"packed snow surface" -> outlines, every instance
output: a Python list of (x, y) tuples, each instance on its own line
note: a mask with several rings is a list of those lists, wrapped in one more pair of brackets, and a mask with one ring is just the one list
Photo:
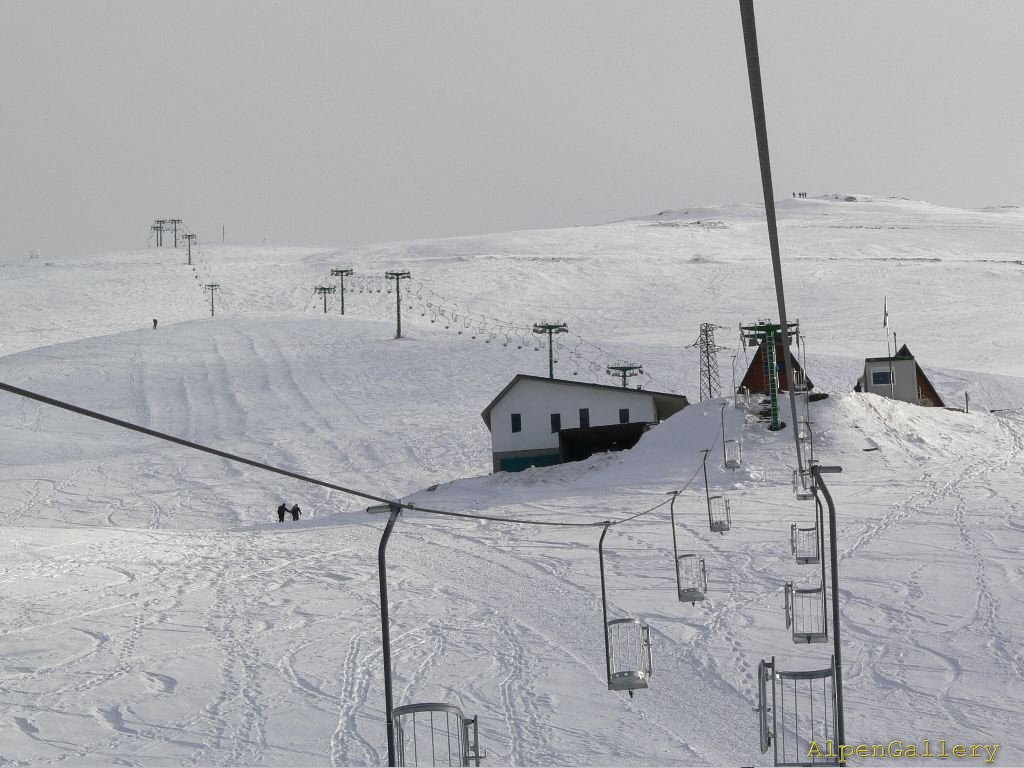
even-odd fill
[[(387, 548), (396, 704), (447, 701), (478, 717), (486, 765), (770, 765), (757, 748), (756, 665), (774, 655), (781, 670), (825, 668), (832, 645), (794, 645), (783, 621), (783, 585), (811, 586), (821, 571), (796, 564), (789, 550), (790, 524), (813, 522), (814, 502), (795, 500), (789, 478), (795, 459), (791, 429), (769, 432), (757, 412), (722, 398), (698, 403), (697, 326), (716, 322), (723, 396), (753, 353), (739, 346), (737, 325), (777, 316), (763, 211), (758, 205), (683, 209), (606, 225), (343, 249), (202, 244), (186, 266), (184, 250), (160, 249), (0, 264), (0, 381), (327, 482), (433, 508), (521, 520), (595, 524), (558, 528), (403, 513)], [(365, 514), (368, 502), (3, 393), (0, 397), (0, 637), (0, 763), (15, 765), (378, 765), (387, 763), (377, 551), (386, 516)], [(788, 314), (800, 320), (806, 369), (825, 399), (811, 404), (817, 458), (844, 468), (827, 479), (837, 506), (847, 742), (1000, 744), (996, 764), (1022, 764), (1024, 545), (1024, 360), (1021, 355), (1024, 213), (1017, 209), (955, 210), (899, 199), (844, 194), (779, 203)], [(630, 451), (515, 474), (491, 474), (490, 440), (479, 413), (516, 373), (546, 374), (548, 351), (510, 329), (548, 320), (568, 323), (555, 375), (605, 384), (610, 361), (642, 362), (644, 388), (685, 393), (694, 404), (652, 430)], [(641, 616), (652, 628), (655, 677), (635, 698), (606, 690), (597, 545), (602, 523), (654, 510), (610, 530), (604, 544), (610, 617)], [(886, 355), (883, 298), (900, 346), (906, 342), (950, 409), (922, 407), (851, 392), (866, 357)], [(679, 549), (706, 558), (710, 590), (703, 604), (677, 602), (667, 492), (681, 489), (674, 511)], [(707, 448), (709, 488), (731, 499), (733, 526), (724, 536), (708, 532), (701, 458)], [(314, 293), (338, 267), (352, 267), (342, 317), (337, 296)], [(402, 339), (395, 339), (395, 297), (382, 277), (385, 270), (409, 270), (402, 288)], [(722, 427), (744, 443), (740, 469), (723, 468)], [(302, 504), (303, 519), (279, 524), (273, 511), (282, 502)]]

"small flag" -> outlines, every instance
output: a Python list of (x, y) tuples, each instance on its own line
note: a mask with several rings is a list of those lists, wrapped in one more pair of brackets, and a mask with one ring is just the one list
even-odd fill
[(887, 301), (887, 297), (884, 297), (883, 302), (884, 313), (883, 316), (883, 328), (888, 328), (888, 322)]

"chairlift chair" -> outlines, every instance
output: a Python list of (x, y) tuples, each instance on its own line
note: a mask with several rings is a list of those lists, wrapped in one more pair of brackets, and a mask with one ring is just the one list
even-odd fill
[(770, 661), (762, 660), (758, 668), (758, 708), (760, 747), (762, 754), (774, 747), (773, 766), (841, 766), (837, 751), (817, 756), (809, 753), (811, 744), (825, 745), (838, 739), (838, 723), (836, 693), (836, 669), (834, 656), (828, 668), (816, 670), (782, 671), (778, 669), (774, 657)]
[(793, 522), (791, 526), (791, 550), (798, 564), (816, 564), (820, 562), (819, 543), (819, 532), (816, 524), (809, 527), (802, 527)]
[(704, 601), (708, 585), (704, 558), (694, 554), (683, 554), (677, 556), (676, 561), (678, 581), (678, 598), (680, 602), (690, 602), (693, 606), (697, 600)]
[(487, 756), (479, 749), (478, 717), (466, 718), (459, 707), (443, 703), (421, 703), (393, 708), (393, 719), (395, 731), (396, 766), (480, 766), (480, 760)]
[(725, 467), (731, 469), (736, 469), (741, 465), (742, 457), (742, 442), (736, 439), (725, 440)]
[(785, 599), (786, 627), (792, 629), (792, 639), (795, 644), (823, 643), (828, 641), (827, 617), (825, 603), (825, 594), (823, 584), (810, 588), (794, 588), (792, 581), (785, 584)]
[(606, 627), (609, 654), (608, 665), (608, 689), (614, 691), (629, 691), (632, 696), (632, 690), (648, 688), (648, 683), (653, 673), (650, 633), (648, 625), (636, 618), (621, 618), (608, 621)]
[(601, 600), (606, 658), (607, 688), (613, 691), (627, 691), (632, 698), (634, 690), (647, 688), (653, 672), (650, 631), (648, 625), (638, 619), (630, 617), (609, 620), (607, 596), (605, 582), (604, 553), (603, 546), (610, 524), (606, 522), (598, 544), (598, 551), (601, 580)]
[(731, 529), (731, 509), (729, 499), (720, 495), (710, 497), (709, 502), (709, 528), (711, 532), (718, 532), (722, 534)]
[(798, 417), (797, 424), (797, 435), (799, 440), (804, 441), (808, 440), (810, 437), (810, 426), (808, 421), (802, 418)]
[(808, 470), (793, 469), (793, 490), (798, 500), (809, 500), (814, 498), (813, 482), (813, 478)]
[(754, 711), (758, 712), (759, 728), (759, 738), (760, 750), (763, 755), (772, 744), (774, 734), (772, 728), (772, 724), (769, 720), (769, 714), (774, 712), (771, 699), (769, 699), (769, 691), (774, 696), (774, 656), (770, 662), (763, 660), (759, 662), (758, 671), (758, 708)]

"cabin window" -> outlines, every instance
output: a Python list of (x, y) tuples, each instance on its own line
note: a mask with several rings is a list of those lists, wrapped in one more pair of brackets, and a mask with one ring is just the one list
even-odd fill
[(551, 432), (556, 433), (560, 431), (561, 427), (561, 417), (559, 413), (555, 413), (550, 415), (551, 427)]
[(514, 433), (521, 432), (522, 428), (521, 418), (521, 414), (517, 413), (511, 413), (511, 431)]
[(579, 408), (579, 424), (580, 428), (588, 428), (590, 425), (590, 417), (588, 408)]
[(890, 371), (886, 370), (872, 371), (872, 386), (888, 385), (892, 383), (892, 376)]
[(629, 423), (630, 417), (628, 408), (619, 408), (619, 424), (625, 424)]

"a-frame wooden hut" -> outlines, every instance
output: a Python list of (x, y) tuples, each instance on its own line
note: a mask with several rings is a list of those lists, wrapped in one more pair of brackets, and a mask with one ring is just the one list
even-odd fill
[[(762, 341), (752, 359), (744, 377), (738, 388), (738, 392), (742, 392), (746, 388), (750, 393), (770, 394), (768, 363), (766, 351), (766, 341)], [(784, 350), (782, 342), (775, 342), (775, 358), (777, 362), (778, 380), (779, 391), (790, 391), (791, 387), (788, 372), (785, 365)], [(794, 354), (793, 359), (793, 365), (796, 370), (804, 373), (807, 391), (813, 388), (813, 383), (808, 377)]]

